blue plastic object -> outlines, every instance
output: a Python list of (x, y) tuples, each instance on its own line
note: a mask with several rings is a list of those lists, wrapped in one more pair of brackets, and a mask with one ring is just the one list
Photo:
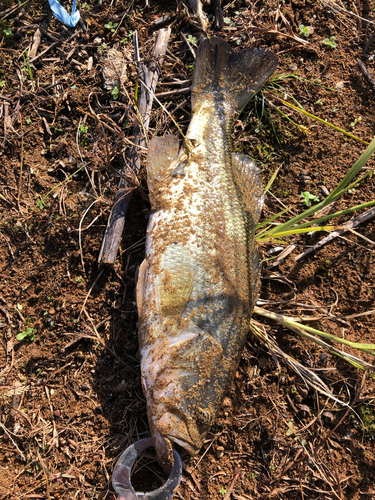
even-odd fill
[(133, 464), (140, 453), (145, 449), (153, 446), (151, 438), (147, 438), (138, 441), (127, 448), (116, 463), (112, 478), (112, 484), (114, 489), (118, 495), (118, 500), (170, 500), (174, 495), (181, 481), (182, 475), (182, 463), (179, 454), (174, 449), (174, 464), (169, 477), (165, 484), (158, 489), (150, 492), (135, 492), (132, 486), (130, 477)]
[(77, 10), (76, 12), (76, 0), (73, 1), (72, 11), (71, 15), (67, 12), (65, 8), (56, 0), (49, 0), (49, 4), (52, 11), (55, 17), (61, 22), (70, 27), (74, 27), (78, 22), (80, 18), (80, 12)]

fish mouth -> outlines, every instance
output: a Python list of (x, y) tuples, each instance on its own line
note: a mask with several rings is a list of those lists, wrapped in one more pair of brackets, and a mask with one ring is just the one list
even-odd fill
[(178, 415), (167, 411), (159, 420), (154, 419), (154, 428), (159, 438), (165, 441), (173, 442), (179, 445), (192, 455), (197, 454), (203, 445), (203, 437), (205, 433), (201, 433), (198, 428), (195, 420), (184, 415)]

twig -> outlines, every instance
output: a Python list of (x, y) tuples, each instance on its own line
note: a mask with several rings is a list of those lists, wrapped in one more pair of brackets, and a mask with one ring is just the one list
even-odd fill
[[(80, 312), (78, 317), (78, 321), (80, 320), (82, 313), (86, 305), (88, 299), (94, 287), (102, 274), (104, 270), (104, 268), (103, 268), (95, 279), (90, 288), (86, 296)], [(99, 326), (101, 324), (100, 322)], [(95, 328), (97, 328), (96, 326)]]
[(375, 82), (373, 78), (364, 64), (361, 60), (358, 60), (358, 65), (365, 79), (370, 87), (374, 93), (375, 95)]
[(14, 111), (11, 117), (9, 115), (9, 104), (6, 99), (3, 104), (4, 110), (4, 139), (2, 143), (3, 148), (4, 147), (7, 141), (8, 132), (10, 131), (15, 132), (14, 127), (19, 115), (21, 107), (20, 104), (20, 99), (18, 99), (17, 103), (15, 106)]
[(191, 86), (188, 87), (172, 91), (168, 91), (159, 93), (155, 95), (158, 98), (162, 98), (169, 97), (182, 94), (190, 93), (191, 91)]
[(196, 58), (196, 54), (191, 44), (188, 39), (183, 32), (180, 32), (185, 41), (194, 57), (195, 58)]
[(77, 148), (81, 161), (82, 164), (84, 168), (90, 183), (94, 193), (97, 198), (98, 198), (98, 195), (91, 177), (90, 176), (85, 162), (84, 161), (82, 156), (81, 153), (79, 145), (80, 132), (81, 122), (81, 118), (80, 120), (77, 128), (76, 137), (76, 144)]
[(240, 476), (241, 470), (237, 470), (229, 487), (227, 492), (226, 492), (223, 500), (229, 500), (231, 496), (235, 485), (238, 480), (239, 476)]
[(304, 252), (296, 257), (295, 258), (296, 262), (312, 252), (320, 248), (326, 244), (330, 242), (337, 237), (352, 229), (362, 223), (370, 219), (375, 216), (375, 206), (369, 210), (348, 222), (344, 224), (340, 229), (332, 232), (326, 237), (321, 240), (314, 245), (309, 248)]
[(85, 217), (95, 203), (99, 201), (103, 201), (99, 198), (96, 198), (89, 206), (81, 217), (79, 225), (79, 245), (81, 260), (84, 275), (86, 273), (85, 269), (83, 253), (82, 246), (82, 240), (81, 236), (82, 228), (82, 224)]
[(23, 173), (24, 153), (24, 138), (23, 129), (22, 118), (22, 114), (20, 113), (21, 134), (21, 152), (20, 165), (19, 182), (18, 187), (17, 204), (18, 210), (21, 214), (22, 212), (20, 204), (20, 201), (22, 189), (22, 177)]
[(7, 435), (9, 439), (10, 439), (17, 450), (20, 454), (23, 460), (26, 461), (25, 455), (22, 452), (17, 445), (17, 443), (13, 439), (11, 435), (11, 434), (15, 435), (12, 433), (0, 422), (0, 426), (4, 431)]
[(365, 46), (363, 51), (363, 55), (365, 55), (368, 51), (371, 45), (375, 39), (375, 31), (374, 31), (368, 40)]
[[(143, 81), (145, 85), (141, 85), (141, 93), (138, 108), (140, 121), (134, 128), (134, 143), (143, 147), (147, 146), (146, 133), (148, 129), (150, 116), (152, 108), (153, 97), (160, 72), (162, 60), (166, 53), (171, 30), (168, 28), (159, 31), (152, 56), (152, 60), (148, 68), (144, 68), (144, 77)], [(116, 258), (125, 222), (125, 217), (131, 198), (131, 191), (127, 192), (131, 186), (125, 179), (121, 178), (118, 190), (105, 232), (98, 260), (101, 265), (108, 264), (113, 265)], [(130, 167), (137, 177), (141, 164), (138, 147), (130, 148), (129, 154), (127, 156)], [(145, 86), (149, 87), (152, 92), (148, 92)]]
[(213, 0), (215, 16), (215, 28), (221, 28), (224, 26), (224, 22), (223, 15), (220, 3), (220, 0)]
[(43, 51), (34, 57), (29, 60), (30, 64), (38, 59), (52, 49), (59, 46), (60, 45), (65, 42), (69, 42), (70, 41), (79, 35), (82, 34), (82, 30), (78, 30), (78, 31), (74, 33), (74, 34), (67, 38), (61, 38), (49, 46)]
[(26, 0), (26, 1), (22, 3), (4, 10), (0, 12), (1, 15), (0, 20), (4, 20), (11, 15), (21, 8), (27, 4), (30, 0)]

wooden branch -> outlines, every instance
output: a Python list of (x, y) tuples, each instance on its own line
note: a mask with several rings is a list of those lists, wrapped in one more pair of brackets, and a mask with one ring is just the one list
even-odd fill
[(340, 236), (347, 231), (349, 231), (357, 226), (362, 223), (370, 219), (375, 216), (375, 206), (369, 210), (363, 213), (357, 217), (346, 223), (339, 229), (330, 233), (327, 237), (324, 238), (301, 254), (300, 254), (293, 260), (298, 261), (310, 253), (320, 248), (337, 237)]
[[(167, 50), (171, 29), (160, 29), (158, 34), (152, 55), (152, 59), (148, 67), (143, 66), (144, 76), (141, 87), (140, 97), (138, 102), (139, 122), (134, 128), (134, 143), (143, 148), (147, 146), (146, 136), (145, 135), (148, 129), (154, 95), (157, 82), (160, 72), (162, 62)], [(117, 256), (118, 250), (124, 227), (126, 213), (129, 205), (134, 184), (130, 184), (124, 177), (120, 181), (118, 190), (110, 216), (107, 225), (98, 259), (99, 265), (113, 265)], [(131, 168), (133, 175), (138, 176), (141, 165), (138, 147), (132, 147), (127, 154), (125, 162), (127, 168)]]

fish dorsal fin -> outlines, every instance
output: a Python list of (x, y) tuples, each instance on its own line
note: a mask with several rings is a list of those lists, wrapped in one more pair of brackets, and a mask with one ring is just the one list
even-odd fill
[(156, 137), (151, 140), (148, 147), (147, 166), (147, 181), (150, 194), (150, 200), (152, 204), (162, 182), (171, 172), (175, 167), (174, 163), (177, 159), (178, 155), (179, 145), (178, 138), (174, 136), (167, 136), (163, 137)]
[(235, 182), (241, 192), (247, 211), (251, 213), (255, 225), (258, 223), (263, 206), (264, 196), (264, 191), (260, 171), (249, 157), (245, 155), (237, 153), (232, 153), (232, 167), (234, 179)]

